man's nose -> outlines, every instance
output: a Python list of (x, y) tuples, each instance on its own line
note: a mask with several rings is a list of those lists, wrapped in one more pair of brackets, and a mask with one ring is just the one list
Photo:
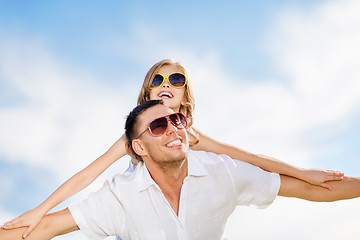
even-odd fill
[(178, 128), (170, 121), (172, 120), (168, 120), (168, 124), (166, 133), (168, 134), (166, 135), (171, 135), (173, 133), (178, 131)]

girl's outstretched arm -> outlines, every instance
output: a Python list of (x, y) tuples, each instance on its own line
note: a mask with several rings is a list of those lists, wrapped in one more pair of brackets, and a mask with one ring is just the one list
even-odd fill
[(218, 154), (225, 154), (229, 156), (234, 159), (238, 159), (256, 166), (261, 168), (264, 170), (281, 174), (297, 178), (312, 184), (324, 187), (324, 188), (331, 189), (331, 185), (327, 184), (326, 181), (339, 180), (343, 179), (344, 174), (340, 172), (336, 171), (317, 169), (307, 169), (296, 167), (286, 163), (273, 158), (261, 155), (253, 154), (236, 147), (215, 140), (203, 134), (196, 129), (192, 128), (189, 133), (192, 139), (194, 135), (198, 137), (197, 141), (192, 147), (193, 150), (212, 152)]
[(115, 142), (106, 152), (81, 171), (77, 173), (64, 183), (43, 202), (35, 208), (23, 214), (16, 218), (5, 223), (1, 228), (8, 229), (12, 229), (22, 227), (28, 227), (24, 233), (23, 238), (29, 235), (30, 233), (39, 222), (42, 217), (50, 210), (63, 201), (77, 193), (86, 187), (91, 183), (112, 164), (117, 160), (127, 154), (126, 147), (125, 149), (126, 138), (124, 134), (120, 139)]

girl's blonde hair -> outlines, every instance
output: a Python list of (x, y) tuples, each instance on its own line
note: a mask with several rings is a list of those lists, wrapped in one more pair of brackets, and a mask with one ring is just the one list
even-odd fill
[[(137, 104), (139, 105), (149, 100), (150, 100), (150, 87), (155, 76), (159, 71), (161, 67), (168, 65), (173, 65), (179, 67), (183, 70), (186, 77), (188, 78), (189, 75), (187, 70), (182, 64), (171, 59), (165, 59), (154, 64), (147, 73), (144, 80), (141, 90), (139, 94)], [(181, 103), (179, 111), (183, 113), (186, 117), (188, 122), (187, 128), (191, 127), (193, 123), (193, 113), (195, 106), (195, 101), (190, 81), (188, 81), (185, 87), (184, 100), (185, 104)]]

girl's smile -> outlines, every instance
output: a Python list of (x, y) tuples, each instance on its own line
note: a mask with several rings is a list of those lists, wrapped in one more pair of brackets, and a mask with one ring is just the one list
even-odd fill
[(173, 94), (169, 91), (161, 91), (158, 95), (158, 97), (162, 99), (166, 99), (173, 98)]

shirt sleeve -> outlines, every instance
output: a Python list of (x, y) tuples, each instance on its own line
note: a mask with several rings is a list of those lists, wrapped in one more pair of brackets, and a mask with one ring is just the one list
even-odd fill
[(102, 239), (108, 236), (116, 236), (114, 235), (124, 236), (126, 227), (125, 226), (125, 217), (124, 210), (121, 204), (118, 200), (113, 192), (112, 183), (106, 182), (102, 188), (96, 192), (90, 194), (88, 198), (69, 207), (70, 212), (74, 218), (76, 223), (82, 232), (90, 239)]
[(220, 157), (222, 157), (225, 162), (233, 183), (234, 188), (237, 196), (237, 204), (240, 205), (251, 206), (259, 208), (265, 208), (269, 206), (275, 199), (278, 193), (280, 186), (280, 178), (279, 174), (267, 172), (257, 167), (247, 163), (238, 160), (234, 160), (224, 154)]

